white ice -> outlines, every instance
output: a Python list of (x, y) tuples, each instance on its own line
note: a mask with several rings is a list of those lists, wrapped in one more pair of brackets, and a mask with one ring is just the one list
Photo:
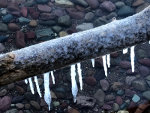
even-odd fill
[(149, 43), (150, 45), (150, 40)]
[(72, 94), (74, 98), (74, 102), (76, 102), (76, 98), (78, 90), (78, 89), (75, 77), (76, 76), (75, 65), (71, 65), (71, 76), (72, 90)]
[(30, 89), (32, 93), (33, 95), (34, 93), (34, 88), (31, 76), (30, 78), (28, 78)]
[(77, 70), (79, 77), (80, 89), (81, 91), (83, 89), (83, 85), (82, 76), (81, 64), (79, 63), (77, 63)]
[(37, 77), (38, 76), (34, 76), (34, 81), (36, 85), (37, 91), (40, 97), (42, 97), (40, 90), (40, 89)]
[(54, 71), (51, 71), (51, 75), (53, 84), (55, 84), (55, 78), (53, 72)]
[(106, 55), (102, 56), (103, 61), (103, 65), (105, 73), (105, 76), (107, 76), (107, 68), (106, 59)]
[(107, 56), (107, 65), (109, 69), (110, 67), (110, 54), (105, 55)]
[(128, 52), (128, 48), (124, 48), (126, 49), (123, 49), (123, 54), (126, 54)]
[(134, 72), (134, 67), (135, 69), (134, 62), (135, 55), (134, 50), (135, 46), (133, 46), (130, 48), (130, 52), (131, 64), (132, 72)]
[(24, 80), (26, 84), (28, 84), (28, 80), (26, 79)]
[(92, 65), (92, 67), (95, 67), (95, 59), (91, 59)]
[(44, 89), (45, 91), (44, 98), (45, 101), (48, 105), (50, 111), (51, 98), (51, 96), (49, 84), (49, 72), (45, 73), (44, 74)]

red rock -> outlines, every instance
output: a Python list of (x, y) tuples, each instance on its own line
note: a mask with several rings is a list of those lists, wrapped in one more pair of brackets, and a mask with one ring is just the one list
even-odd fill
[(20, 29), (20, 28), (17, 24), (13, 23), (9, 23), (8, 25), (8, 29), (12, 31), (16, 31)]
[(7, 0), (0, 0), (0, 8), (6, 8), (8, 3)]
[(50, 7), (47, 5), (38, 5), (37, 7), (40, 12), (47, 12), (45, 13), (51, 12), (51, 7)]
[(21, 10), (21, 12), (22, 16), (27, 17), (28, 13), (28, 11), (26, 7), (22, 7)]
[(86, 0), (89, 5), (92, 9), (95, 9), (99, 7), (99, 3), (98, 0)]
[(51, 13), (41, 13), (39, 18), (42, 20), (46, 20), (44, 21), (49, 20), (57, 18), (55, 17), (57, 16)]
[(71, 109), (68, 109), (68, 113), (80, 113), (80, 112), (73, 108), (69, 108)]
[(150, 66), (150, 59), (148, 58), (143, 58), (145, 59), (141, 59), (140, 58), (139, 63), (146, 66)]
[(106, 10), (107, 11), (111, 12), (115, 10), (116, 8), (114, 4), (110, 1), (104, 1), (100, 6), (101, 8)]
[(21, 31), (17, 31), (16, 34), (16, 45), (18, 48), (22, 48), (25, 47), (26, 43), (25, 42), (24, 33)]
[(116, 99), (116, 103), (120, 105), (124, 102), (123, 101), (121, 97), (119, 96), (117, 96)]
[(30, 8), (28, 9), (31, 17), (34, 19), (38, 19), (40, 13), (39, 12), (34, 9), (36, 8), (31, 7), (33, 8)]
[(85, 81), (88, 85), (93, 86), (97, 84), (95, 83), (97, 83), (95, 78), (91, 76), (85, 78)]
[(128, 69), (131, 68), (131, 63), (128, 61), (121, 61), (120, 63), (120, 67), (124, 69)]
[(5, 96), (2, 98), (0, 98), (0, 109), (1, 111), (5, 111), (5, 110), (9, 109), (9, 108), (11, 104), (11, 98), (9, 96)]
[(35, 37), (35, 32), (34, 31), (30, 31), (26, 33), (26, 38), (30, 39), (34, 39)]

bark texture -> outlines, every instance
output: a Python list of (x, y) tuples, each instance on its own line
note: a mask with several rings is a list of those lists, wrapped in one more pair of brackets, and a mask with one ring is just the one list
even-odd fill
[(121, 20), (116, 20), (112, 22), (102, 26), (89, 30), (77, 33), (60, 38), (48, 41), (35, 45), (24, 48), (16, 51), (12, 51), (12, 52), (0, 55), (0, 86), (4, 85), (33, 76), (64, 67), (84, 60), (98, 57), (102, 55), (116, 51), (141, 43), (148, 41), (150, 38), (150, 6), (143, 11), (139, 13)]

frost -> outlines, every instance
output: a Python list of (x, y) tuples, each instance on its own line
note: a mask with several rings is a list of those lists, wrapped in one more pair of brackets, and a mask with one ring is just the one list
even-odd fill
[(126, 49), (123, 49), (123, 54), (126, 54), (128, 52), (128, 48), (124, 48)]
[(40, 89), (37, 77), (38, 76), (34, 76), (34, 81), (36, 85), (37, 91), (40, 97), (42, 97), (40, 90)]
[(107, 65), (109, 69), (110, 67), (110, 54), (105, 55), (107, 56)]
[(34, 88), (31, 76), (30, 78), (28, 78), (30, 89), (32, 93), (33, 95), (34, 93)]
[(72, 90), (72, 94), (74, 98), (74, 102), (76, 102), (76, 98), (78, 90), (77, 84), (75, 79), (76, 73), (75, 69), (75, 65), (71, 65), (71, 76)]
[(51, 75), (53, 84), (55, 84), (55, 78), (53, 72), (54, 71), (51, 71)]
[(107, 76), (107, 70), (106, 59), (106, 55), (102, 56), (103, 61), (103, 65), (105, 73), (105, 76)]
[(51, 98), (50, 90), (49, 83), (49, 72), (45, 73), (44, 74), (44, 89), (45, 91), (44, 98), (45, 101), (48, 105), (50, 111)]
[(26, 79), (24, 80), (26, 84), (28, 84), (28, 80)]
[(133, 46), (130, 48), (130, 52), (131, 64), (132, 72), (134, 72), (134, 67), (135, 69), (134, 62), (135, 55), (134, 50), (135, 46)]
[(92, 65), (94, 68), (95, 66), (95, 59), (91, 59)]
[(83, 89), (83, 85), (82, 76), (81, 64), (79, 63), (77, 63), (77, 70), (79, 77), (80, 89), (81, 91)]

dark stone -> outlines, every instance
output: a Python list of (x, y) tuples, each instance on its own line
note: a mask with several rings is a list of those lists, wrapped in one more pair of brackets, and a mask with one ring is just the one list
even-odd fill
[(16, 34), (16, 39), (15, 37), (16, 42), (16, 46), (19, 48), (21, 48), (25, 47), (26, 43), (25, 42), (25, 37), (23, 32), (21, 31), (17, 31)]
[(53, 20), (48, 20), (50, 21), (39, 21), (39, 24), (46, 26), (52, 26), (56, 24), (57, 23)]
[(50, 0), (37, 0), (35, 1), (39, 4), (44, 4), (48, 2)]
[(128, 6), (124, 6), (118, 10), (118, 16), (126, 16), (124, 17), (132, 15), (135, 13), (134, 9)]
[(16, 96), (12, 98), (12, 104), (20, 103), (24, 100), (24, 96)]
[(6, 41), (7, 41), (8, 37), (4, 36), (0, 36), (0, 43), (2, 43)]
[(8, 14), (2, 17), (2, 21), (5, 23), (8, 23), (12, 21), (13, 20), (13, 16), (10, 14)]
[(86, 0), (89, 5), (92, 9), (95, 9), (99, 7), (99, 3), (98, 0)]
[(1, 111), (5, 111), (5, 110), (9, 109), (9, 108), (11, 104), (11, 98), (8, 96), (4, 96), (4, 97), (0, 99), (0, 109)]

